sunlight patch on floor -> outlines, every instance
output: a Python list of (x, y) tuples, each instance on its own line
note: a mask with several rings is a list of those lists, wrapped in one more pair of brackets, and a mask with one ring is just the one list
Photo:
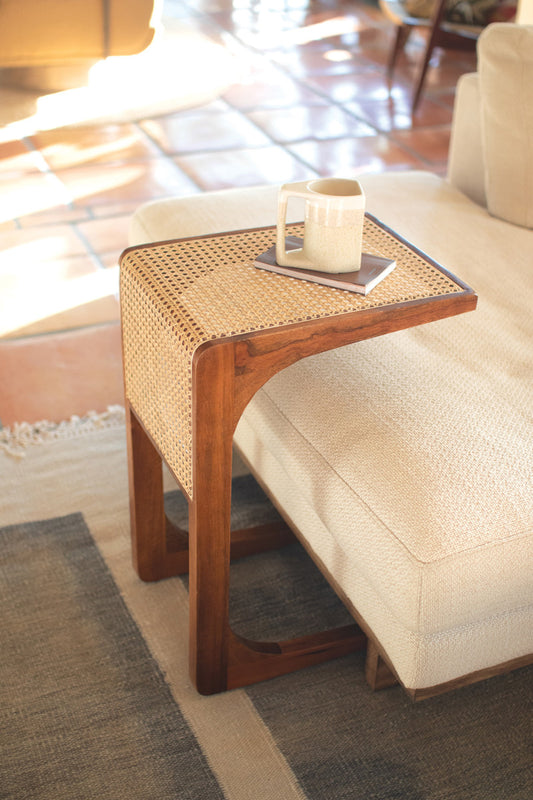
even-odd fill
[(18, 93), (11, 88), (1, 98), (0, 125), (0, 141), (10, 141), (42, 131), (69, 125), (133, 120), (139, 117), (167, 113), (208, 102), (241, 78), (242, 66), (237, 58), (225, 48), (185, 25), (170, 21), (163, 30), (157, 33), (152, 44), (138, 55), (110, 57), (97, 63), (90, 69), (88, 85), (41, 96), (34, 94), (34, 113), (27, 114), (31, 95), (26, 91)]
[(54, 281), (48, 273), (45, 280), (32, 282), (26, 287), (18, 287), (18, 290), (4, 292), (0, 304), (0, 336), (12, 336), (22, 331), (35, 330), (37, 324), (107, 298), (116, 299), (118, 292), (118, 266), (106, 269), (99, 269), (88, 274), (71, 278), (57, 275)]

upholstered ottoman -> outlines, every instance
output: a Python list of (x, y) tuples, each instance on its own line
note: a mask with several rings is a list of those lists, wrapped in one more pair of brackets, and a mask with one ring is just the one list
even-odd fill
[[(367, 209), (475, 288), (480, 298), (475, 312), (349, 346), (303, 360), (272, 378), (251, 401), (236, 430), (235, 444), (300, 536), (369, 638), (372, 646), (412, 696), (420, 697), (533, 662), (533, 232), (528, 226), (498, 219), (448, 182), (427, 173), (412, 173), (359, 176), (367, 196)], [(132, 221), (131, 244), (272, 224), (276, 214), (276, 186), (234, 190), (149, 204), (138, 211)], [(465, 120), (455, 119), (452, 161), (461, 164), (459, 130), (464, 130)], [(453, 183), (471, 182), (471, 176), (460, 176), (456, 165)]]

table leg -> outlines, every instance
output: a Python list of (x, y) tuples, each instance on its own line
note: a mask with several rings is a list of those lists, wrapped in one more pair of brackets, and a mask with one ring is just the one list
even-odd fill
[(230, 529), (233, 420), (233, 350), (219, 346), (206, 351), (196, 369), (194, 456), (194, 497), (190, 504), (190, 535), (170, 524), (165, 515), (161, 456), (128, 402), (126, 408), (130, 490), (131, 533), (134, 566), (142, 580), (153, 581), (190, 571), (190, 663), (191, 679), (200, 693), (211, 694), (273, 677), (352, 652), (365, 646), (366, 636), (354, 625), (282, 642), (255, 642), (235, 635), (229, 625), (229, 572), (231, 555), (243, 556), (286, 544), (292, 537), (287, 527), (278, 523), (235, 532), (233, 537)]
[[(127, 432), (129, 463), (131, 534), (134, 567), (140, 578), (146, 581), (154, 581), (187, 573), (189, 569), (189, 533), (173, 524), (165, 515), (162, 476), (162, 458), (131, 407), (127, 402)], [(274, 522), (232, 531), (231, 536), (231, 558), (236, 559), (261, 552), (282, 547), (294, 540), (294, 536), (284, 522)]]
[(264, 680), (361, 649), (366, 646), (366, 637), (356, 624), (281, 642), (257, 642), (245, 639), (233, 633), (229, 623), (229, 580), (231, 537), (230, 531), (234, 361), (232, 349), (221, 346), (208, 349), (196, 363), (194, 399), (194, 497), (191, 505), (190, 526), (190, 571), (189, 592), (190, 614), (190, 672), (192, 681), (201, 694), (210, 694)]
[(195, 362), (193, 372), (193, 484), (194, 488), (189, 517), (189, 599), (190, 627), (189, 634), (191, 679), (201, 694), (212, 694), (226, 689), (230, 631), (229, 626), (229, 597), (231, 477), (233, 425), (233, 350), (227, 347), (217, 346), (206, 349)]
[(164, 566), (166, 558), (166, 521), (164, 508), (161, 458), (134, 412), (130, 404), (126, 402), (126, 424), (128, 448), (130, 497), (130, 509), (132, 552), (134, 566), (141, 579), (151, 581), (164, 577)]

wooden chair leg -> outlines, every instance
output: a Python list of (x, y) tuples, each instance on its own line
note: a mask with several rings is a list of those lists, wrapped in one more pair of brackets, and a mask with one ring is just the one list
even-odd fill
[(374, 690), (378, 690), (390, 687), (398, 683), (397, 678), (380, 655), (376, 646), (370, 638), (367, 645), (367, 649), (365, 669), (365, 675), (368, 685)]
[(426, 45), (423, 58), (419, 70), (415, 85), (412, 103), (412, 113), (414, 113), (420, 100), (427, 72), (434, 48), (438, 45), (441, 35), (440, 26), (446, 10), (446, 0), (439, 0), (436, 6), (431, 23), (429, 35)]
[(413, 26), (403, 25), (397, 26), (396, 38), (387, 65), (387, 77), (389, 85), (392, 83), (393, 75), (398, 56), (405, 46), (409, 38)]
[(434, 48), (434, 42), (432, 41), (433, 35), (432, 33), (426, 47), (424, 56), (417, 75), (411, 107), (412, 113), (415, 113), (419, 103), (422, 93), (428, 68)]

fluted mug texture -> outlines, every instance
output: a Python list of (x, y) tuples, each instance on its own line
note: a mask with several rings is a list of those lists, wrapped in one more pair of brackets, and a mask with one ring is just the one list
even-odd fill
[[(343, 273), (357, 271), (361, 264), (362, 238), (365, 204), (365, 196), (359, 181), (354, 179), (334, 178), (327, 178), (308, 181), (285, 184), (279, 189), (276, 249), (276, 260), (279, 265), (308, 269), (331, 273)], [(287, 252), (285, 244), (285, 233), (287, 204), (290, 197), (304, 198), (305, 202), (303, 248)]]

